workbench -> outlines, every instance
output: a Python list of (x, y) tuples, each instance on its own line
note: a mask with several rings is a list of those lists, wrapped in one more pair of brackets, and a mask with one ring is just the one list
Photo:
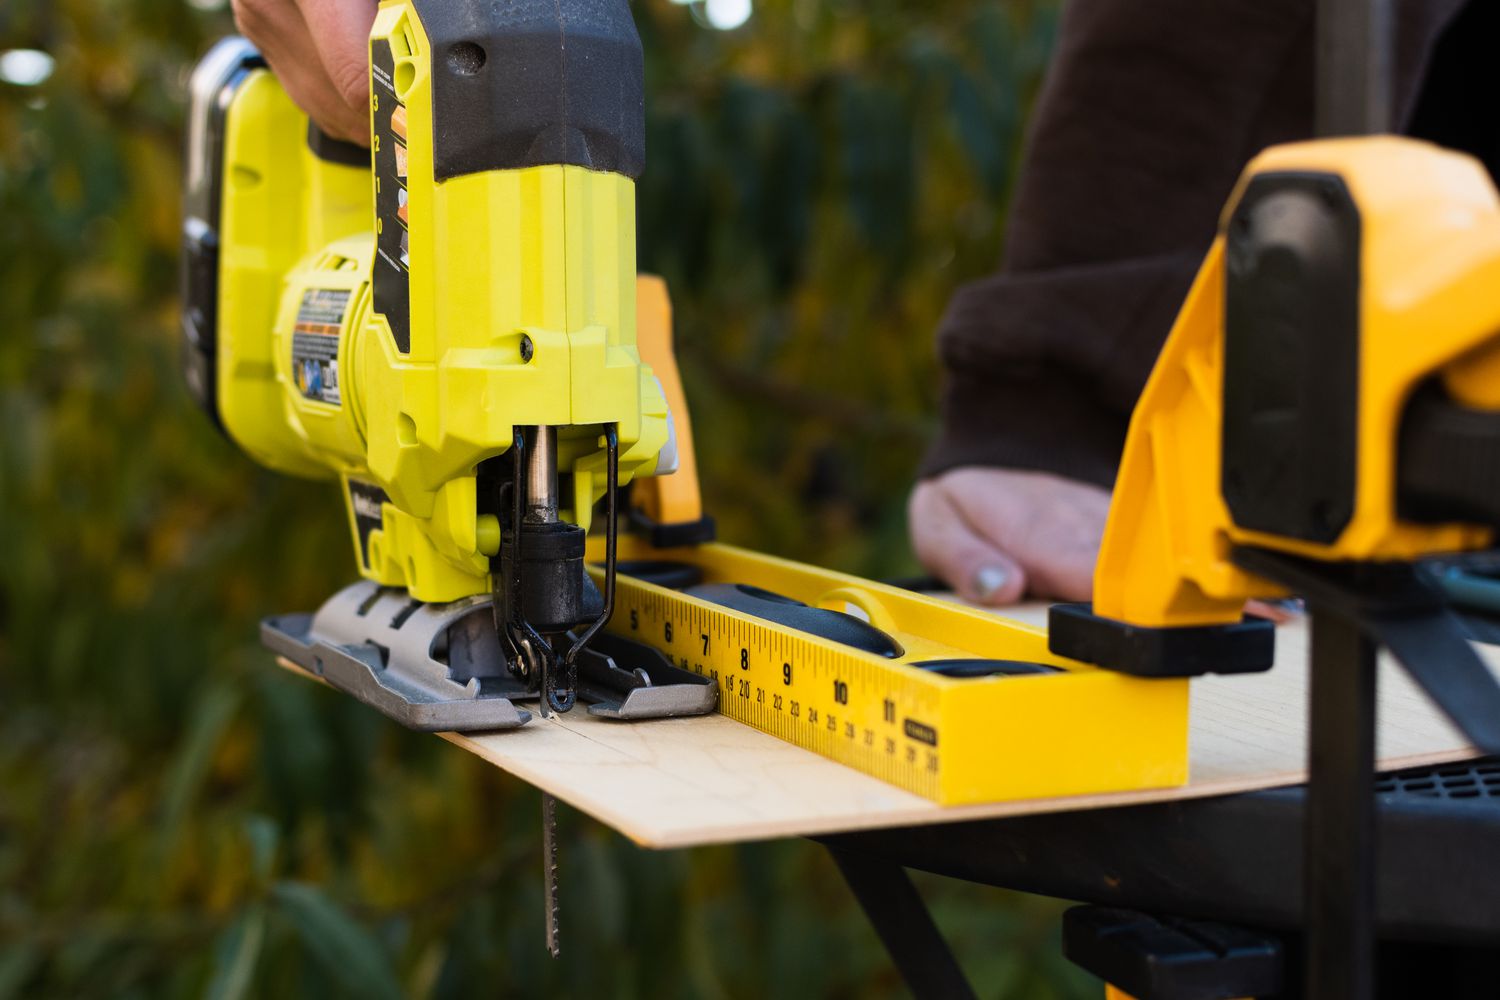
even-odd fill
[[(534, 720), (519, 731), (445, 738), (647, 846), (662, 849), (809, 835), (828, 846), (915, 993), (934, 996), (964, 995), (968, 987), (903, 869), (913, 868), (996, 886), (1104, 905), (1245, 924), (1275, 932), (1294, 932), (1300, 917), (1306, 730), (1306, 625), (1299, 620), (1278, 628), (1276, 667), (1268, 673), (1193, 680), (1190, 782), (1179, 788), (945, 808), (717, 715), (623, 725), (576, 712)], [(1397, 667), (1381, 663), (1379, 925), (1386, 938), (1418, 943), (1500, 941), (1500, 862), (1490, 862), (1500, 838), (1500, 760), (1476, 760), (1475, 752)], [(1032, 604), (1004, 613), (1040, 627), (1046, 608)], [(1493, 672), (1500, 656), (1482, 647)]]
[[(1291, 786), (1208, 798), (867, 831), (818, 838), (829, 848), (903, 974), (917, 995), (962, 996), (965, 989), (957, 964), (922, 909), (904, 869), (911, 868), (998, 887), (1110, 907), (1253, 927), (1285, 942), (1288, 989), (1300, 980), (1294, 968), (1302, 909), (1304, 788)], [(1384, 773), (1378, 782), (1377, 925), (1381, 941), (1378, 979), (1382, 997), (1493, 997), (1500, 936), (1500, 758), (1479, 758), (1459, 763)]]

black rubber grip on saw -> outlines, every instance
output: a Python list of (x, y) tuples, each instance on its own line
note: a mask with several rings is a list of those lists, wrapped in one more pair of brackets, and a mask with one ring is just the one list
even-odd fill
[(626, 0), (413, 0), (431, 47), (434, 170), (436, 181), (484, 171), (561, 164), (638, 177), (644, 166), (643, 53)]

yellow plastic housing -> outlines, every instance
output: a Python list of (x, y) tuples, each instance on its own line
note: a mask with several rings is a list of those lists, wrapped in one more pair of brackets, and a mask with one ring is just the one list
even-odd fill
[[(389, 1), (380, 7), (370, 38), (390, 44), (402, 120), (403, 217), (409, 249), (409, 351), (399, 351), (386, 316), (375, 310), (371, 287), (377, 228), (389, 223), (375, 212), (377, 176), (369, 169), (323, 162), (307, 147), (307, 122), (269, 72), (259, 70), (237, 91), (226, 117), (218, 381), (221, 418), (230, 435), (261, 463), (292, 474), (341, 478), (361, 573), (383, 584), (406, 587), (420, 601), (449, 601), (489, 591), (489, 559), (500, 543), (495, 517), (481, 514), (475, 474), (479, 463), (507, 452), (517, 426), (546, 424), (558, 427), (558, 469), (572, 481), (561, 516), (586, 527), (604, 485), (603, 425), (618, 425), (621, 483), (653, 472), (668, 435), (667, 402), (636, 348), (634, 184), (629, 177), (572, 166), (539, 166), (434, 180), (427, 41), (411, 5)], [(337, 328), (336, 377), (330, 367), (320, 375), (337, 389), (314, 399), (294, 354), (297, 332)], [(345, 303), (341, 312), (312, 308), (325, 299)], [(381, 93), (372, 80), (372, 116), (380, 112)]]
[[(624, 575), (619, 576), (611, 631), (659, 649), (678, 665), (719, 684), (719, 710), (729, 717), (944, 805), (954, 805), (1177, 786), (1188, 780), (1189, 681), (1135, 678), (1050, 654), (1045, 631), (983, 611), (839, 573), (721, 544), (659, 550), (632, 536), (622, 541), (621, 559), (689, 563), (702, 570), (705, 582), (748, 584), (818, 607), (858, 614), (899, 642), (902, 655), (890, 659)], [(973, 658), (1011, 660), (1057, 666), (1060, 672), (1026, 676), (946, 677), (914, 665), (923, 661)], [(590, 561), (602, 555), (595, 538)]]

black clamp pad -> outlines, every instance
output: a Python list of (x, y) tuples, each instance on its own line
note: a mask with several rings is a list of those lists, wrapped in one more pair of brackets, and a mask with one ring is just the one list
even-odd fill
[(1278, 939), (1238, 927), (1204, 921), (1155, 917), (1134, 911), (1095, 906), (1077, 906), (1065, 912), (1063, 924), (1063, 954), (1079, 966), (1139, 1000), (1220, 1000), (1224, 998), (1273, 995), (1281, 992), (1283, 977), (1282, 949)]
[(1179, 678), (1211, 674), (1240, 674), (1269, 670), (1274, 661), (1274, 624), (1266, 619), (1248, 615), (1238, 623), (1224, 625), (1158, 628), (1143, 627), (1093, 614), (1091, 603), (1053, 605), (1049, 610), (1049, 650), (1055, 654), (1135, 676), (1154, 678)]

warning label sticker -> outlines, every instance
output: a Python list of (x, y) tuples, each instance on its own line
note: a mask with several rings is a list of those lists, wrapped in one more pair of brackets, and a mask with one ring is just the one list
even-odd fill
[(306, 398), (338, 406), (341, 402), (337, 354), (340, 335), (351, 292), (337, 289), (309, 289), (304, 294), (295, 320), (292, 350), (292, 371), (299, 392)]

